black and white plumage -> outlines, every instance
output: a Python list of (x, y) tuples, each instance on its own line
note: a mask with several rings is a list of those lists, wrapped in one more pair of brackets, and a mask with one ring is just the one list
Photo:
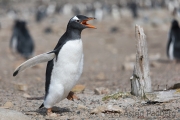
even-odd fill
[[(88, 20), (95, 19), (81, 15), (77, 15), (70, 19), (69, 23), (68, 23), (66, 31), (59, 40), (53, 51), (46, 53), (42, 54), (31, 59), (20, 65), (15, 71), (13, 75), (17, 75), (19, 71), (21, 71), (25, 69), (30, 66), (32, 66), (38, 63), (43, 62), (48, 61), (46, 71), (45, 95), (44, 101), (40, 108), (43, 107), (48, 108), (48, 113), (52, 112), (51, 111), (52, 106), (64, 99), (67, 98), (71, 90), (76, 84), (80, 77), (83, 69), (83, 46), (81, 38), (81, 33), (83, 29), (88, 28), (95, 28), (95, 27), (87, 23)], [(38, 60), (41, 58), (43, 60)]]
[(168, 42), (167, 47), (167, 56), (168, 56), (170, 60), (175, 60), (173, 59), (179, 60), (180, 58), (180, 28), (177, 20), (173, 20), (172, 23), (170, 33)]
[(34, 43), (32, 38), (30, 34), (29, 33), (28, 29), (26, 27), (26, 23), (25, 21), (15, 20), (14, 26), (13, 28), (13, 32), (10, 42), (10, 47), (14, 53), (15, 52), (16, 52), (23, 56), (24, 58), (28, 59), (33, 54), (34, 48)]

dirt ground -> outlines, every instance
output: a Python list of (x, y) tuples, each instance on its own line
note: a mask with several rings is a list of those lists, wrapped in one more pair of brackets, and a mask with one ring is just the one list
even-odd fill
[[(180, 118), (180, 99), (171, 101), (166, 103), (161, 103), (153, 105), (149, 105), (142, 103), (138, 100), (129, 103), (128, 98), (119, 98), (118, 100), (102, 101), (102, 97), (106, 95), (94, 95), (94, 88), (104, 87), (109, 89), (111, 94), (120, 91), (130, 91), (130, 81), (129, 79), (132, 75), (132, 70), (123, 70), (122, 67), (125, 62), (128, 62), (126, 58), (136, 52), (135, 30), (135, 24), (140, 24), (144, 29), (147, 38), (149, 55), (160, 54), (160, 59), (153, 61), (156, 63), (154, 67), (150, 66), (150, 70), (152, 82), (152, 88), (156, 91), (159, 84), (160, 89), (164, 89), (166, 85), (169, 87), (180, 81), (180, 64), (169, 61), (166, 55), (166, 47), (171, 19), (170, 14), (167, 10), (157, 9), (158, 10), (141, 11), (141, 14), (149, 14), (149, 22), (143, 22), (143, 17), (134, 20), (130, 17), (121, 18), (120, 20), (116, 21), (107, 16), (100, 22), (95, 21), (90, 22), (98, 28), (96, 29), (87, 29), (82, 32), (82, 37), (84, 48), (84, 68), (83, 73), (78, 84), (85, 85), (85, 91), (76, 95), (81, 99), (73, 101), (64, 100), (57, 104), (56, 116), (45, 116), (45, 109), (38, 110), (38, 108), (44, 100), (27, 100), (26, 96), (35, 97), (41, 97), (44, 95), (45, 73), (46, 63), (43, 63), (35, 67), (27, 69), (16, 77), (12, 76), (13, 72), (18, 65), (24, 61), (20, 56), (11, 53), (9, 46), (10, 39), (12, 31), (13, 20), (6, 15), (5, 14), (0, 17), (1, 26), (0, 33), (0, 70), (1, 68), (0, 77), (0, 105), (2, 108), (7, 101), (12, 103), (8, 109), (19, 111), (27, 115), (31, 118), (37, 120), (42, 119), (114, 119), (168, 119), (176, 119)], [(47, 18), (39, 23), (35, 22), (34, 16), (30, 16), (28, 22), (28, 27), (36, 46), (34, 56), (52, 50), (57, 43), (58, 40), (65, 31), (66, 25), (72, 16), (56, 15)], [(99, 106), (108, 105), (117, 105), (123, 109), (124, 113), (115, 113), (107, 112), (109, 113), (90, 114), (91, 110)], [(17, 88), (18, 83), (27, 88), (27, 90), (21, 91)], [(52, 33), (44, 33), (46, 27), (52, 27)], [(110, 31), (113, 27), (117, 27), (118, 31), (113, 33)], [(166, 111), (161, 114), (157, 114), (158, 111)], [(155, 19), (160, 20), (157, 23), (153, 21)], [(87, 108), (78, 107), (82, 105)]]

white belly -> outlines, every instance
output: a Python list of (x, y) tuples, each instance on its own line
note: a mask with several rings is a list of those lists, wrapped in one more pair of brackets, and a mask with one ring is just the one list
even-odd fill
[(172, 37), (172, 40), (169, 47), (169, 56), (170, 60), (173, 60), (174, 58), (174, 37)]
[(17, 43), (18, 45), (17, 37), (13, 37), (12, 39), (12, 43), (11, 44), (12, 50), (13, 52), (17, 52)]
[(82, 41), (80, 40), (75, 40), (71, 41), (68, 41), (61, 49), (58, 55), (57, 62), (55, 57), (54, 59), (54, 64), (51, 76), (51, 79), (49, 88), (49, 92), (45, 101), (45, 107), (52, 106), (56, 103), (62, 100), (67, 97), (67, 96), (71, 90), (76, 84), (80, 77), (82, 73), (83, 65), (83, 52)]

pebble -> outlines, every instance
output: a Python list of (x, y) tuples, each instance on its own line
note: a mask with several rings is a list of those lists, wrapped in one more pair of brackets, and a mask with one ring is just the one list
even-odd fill
[(5, 103), (3, 107), (4, 108), (11, 108), (13, 105), (13, 103), (8, 101), (8, 102)]
[(78, 104), (77, 109), (87, 109), (87, 107), (81, 104)]
[(107, 88), (101, 87), (94, 89), (94, 93), (97, 95), (105, 94), (109, 94), (110, 92), (111, 91)]
[(123, 112), (123, 109), (121, 108), (117, 105), (108, 105), (107, 104), (106, 109), (105, 111), (110, 112), (116, 112), (120, 113)]
[(57, 114), (56, 113), (52, 113), (51, 112), (50, 117), (57, 117)]
[(95, 114), (100, 113), (105, 111), (106, 107), (104, 106), (99, 106), (97, 107), (91, 111), (91, 114)]
[(27, 93), (25, 93), (24, 92), (23, 97), (28, 98), (32, 97)]
[(105, 114), (103, 113), (100, 114), (102, 115), (100, 116), (105, 117)]
[(106, 112), (109, 112), (120, 113), (125, 111), (117, 105), (106, 105), (104, 106), (99, 106), (92, 110), (91, 113), (92, 114), (94, 114)]
[(27, 91), (28, 88), (27, 85), (21, 83), (17, 83), (16, 85), (15, 83), (16, 88), (21, 91)]

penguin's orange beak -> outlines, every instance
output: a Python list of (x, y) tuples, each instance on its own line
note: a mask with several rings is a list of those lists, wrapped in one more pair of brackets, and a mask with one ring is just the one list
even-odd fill
[(96, 27), (87, 23), (87, 21), (95, 19), (95, 18), (90, 17), (87, 19), (82, 21), (81, 24), (84, 25), (89, 28), (92, 28), (96, 29)]

